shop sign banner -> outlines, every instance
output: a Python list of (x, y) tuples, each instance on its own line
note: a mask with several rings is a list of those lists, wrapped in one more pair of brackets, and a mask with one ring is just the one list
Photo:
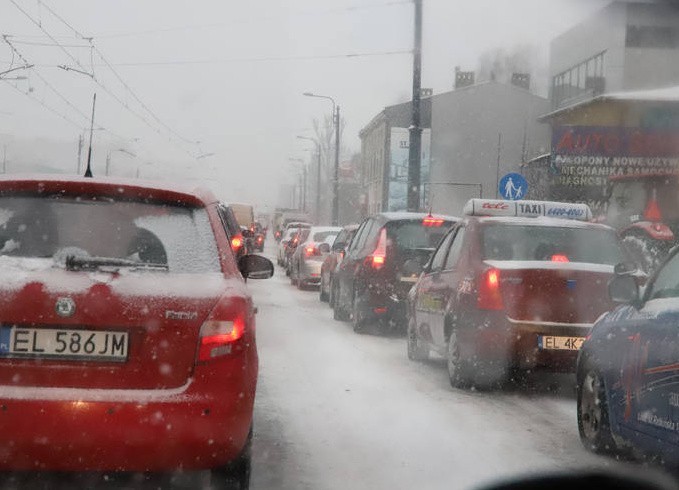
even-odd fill
[(552, 135), (552, 153), (550, 167), (552, 194), (565, 199), (595, 201), (603, 199), (610, 177), (621, 175), (635, 175), (662, 174), (679, 171), (679, 130), (649, 130), (633, 128), (576, 126), (554, 127)]

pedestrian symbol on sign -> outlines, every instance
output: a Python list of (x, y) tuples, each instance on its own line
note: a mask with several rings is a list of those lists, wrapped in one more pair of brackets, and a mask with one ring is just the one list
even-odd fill
[(504, 199), (511, 200), (519, 200), (525, 197), (528, 189), (528, 185), (526, 180), (521, 174), (515, 173), (508, 173), (499, 181), (499, 193)]

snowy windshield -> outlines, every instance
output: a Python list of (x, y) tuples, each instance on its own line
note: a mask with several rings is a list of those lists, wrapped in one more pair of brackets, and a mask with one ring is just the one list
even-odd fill
[(214, 238), (204, 209), (196, 209), (177, 206), (105, 199), (15, 196), (0, 197), (0, 254), (13, 257), (34, 258), (52, 258), (62, 263), (67, 256), (127, 259), (147, 263), (167, 265), (170, 271), (187, 273), (216, 272), (220, 270)]

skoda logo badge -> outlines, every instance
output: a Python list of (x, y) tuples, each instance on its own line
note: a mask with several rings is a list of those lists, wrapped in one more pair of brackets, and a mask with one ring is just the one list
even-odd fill
[(76, 307), (75, 303), (73, 299), (69, 297), (61, 297), (56, 300), (55, 310), (58, 315), (62, 317), (68, 317), (72, 316), (75, 312)]

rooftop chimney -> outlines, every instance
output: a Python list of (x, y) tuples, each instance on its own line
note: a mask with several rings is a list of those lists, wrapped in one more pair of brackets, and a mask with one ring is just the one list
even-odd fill
[(461, 71), (459, 66), (455, 66), (455, 81), (454, 88), (457, 89), (472, 85), (474, 84), (475, 80), (475, 75), (473, 71)]

